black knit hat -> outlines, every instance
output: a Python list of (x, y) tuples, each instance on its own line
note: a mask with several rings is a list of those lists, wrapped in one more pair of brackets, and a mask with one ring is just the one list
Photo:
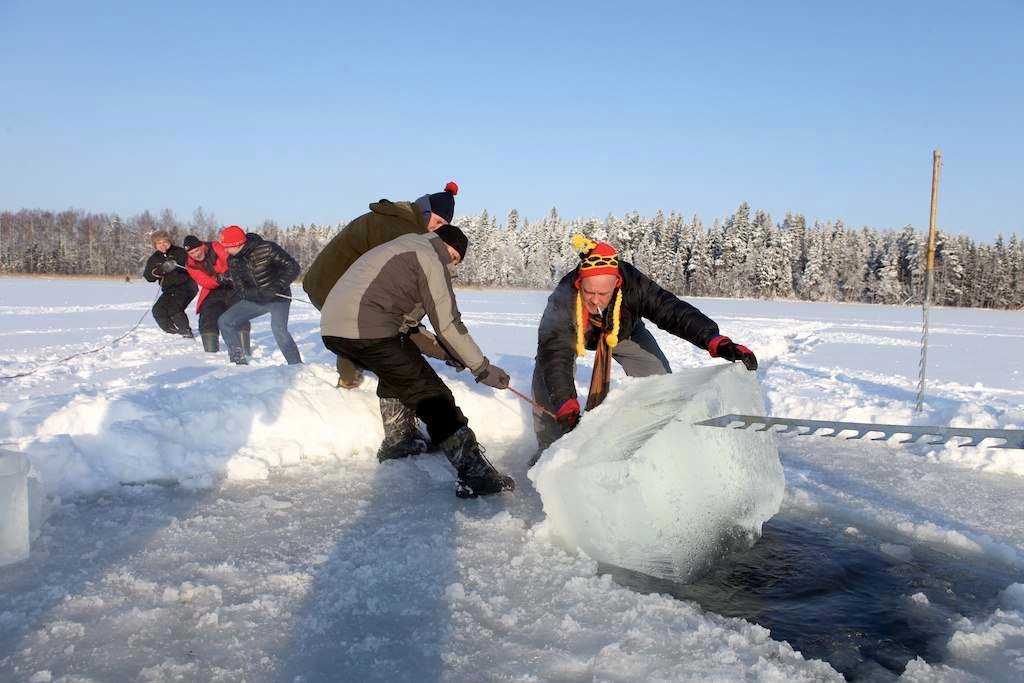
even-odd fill
[(458, 186), (453, 180), (446, 184), (444, 191), (429, 195), (430, 208), (431, 212), (440, 216), (448, 222), (452, 220), (454, 214), (455, 198), (459, 190)]
[(183, 245), (186, 251), (189, 251), (198, 247), (202, 245), (203, 243), (199, 238), (193, 235), (189, 235), (184, 238)]
[(459, 253), (460, 261), (465, 258), (469, 242), (468, 238), (462, 230), (455, 225), (447, 224), (437, 229), (435, 233), (443, 242), (452, 247)]

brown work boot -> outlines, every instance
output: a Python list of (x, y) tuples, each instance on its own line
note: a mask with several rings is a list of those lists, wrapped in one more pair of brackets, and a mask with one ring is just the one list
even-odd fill
[(336, 387), (350, 390), (358, 388), (362, 383), (364, 379), (364, 373), (356, 364), (349, 359), (343, 356), (338, 356), (337, 363), (337, 368), (339, 375)]

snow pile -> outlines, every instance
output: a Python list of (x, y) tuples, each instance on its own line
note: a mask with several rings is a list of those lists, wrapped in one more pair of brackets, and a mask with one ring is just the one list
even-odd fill
[[(381, 437), (380, 419), (372, 392), (344, 397), (333, 385), (333, 373), (323, 366), (278, 366), (250, 369), (208, 381), (173, 387), (150, 386), (128, 391), (78, 395), (58, 407), (50, 397), (25, 402), (11, 419), (19, 444), (40, 472), (47, 493), (63, 495), (99, 490), (123, 483), (173, 481), (194, 486), (208, 486), (220, 475), (230, 479), (263, 479), (271, 467), (294, 464), (303, 459), (320, 460), (375, 450)], [(41, 412), (47, 416), (36, 423), (32, 417)]]
[(784, 490), (783, 472), (772, 433), (694, 426), (697, 421), (729, 413), (762, 414), (764, 409), (756, 376), (737, 364), (686, 370), (673, 375), (630, 382), (582, 420), (578, 428), (555, 443), (528, 474), (539, 492), (554, 534), (567, 549), (578, 549), (596, 560), (666, 579), (687, 580), (736, 544), (749, 544), (760, 535), (761, 525), (779, 510)]
[[(2, 420), (16, 445), (39, 471), (46, 494), (66, 496), (140, 483), (178, 483), (192, 487), (208, 487), (220, 480), (266, 480), (272, 468), (292, 466), (302, 461), (330, 461), (373, 456), (383, 436), (375, 379), (368, 379), (359, 391), (344, 392), (335, 388), (336, 373), (331, 365), (309, 364), (300, 366), (258, 365), (242, 369), (222, 365), (199, 380), (172, 385), (144, 385), (129, 389), (30, 399), (14, 406)], [(523, 437), (526, 429), (525, 411), (512, 396), (489, 392), (489, 401), (478, 400), (479, 386), (465, 384), (466, 373), (448, 381), (472, 424), (485, 426), (486, 442)]]

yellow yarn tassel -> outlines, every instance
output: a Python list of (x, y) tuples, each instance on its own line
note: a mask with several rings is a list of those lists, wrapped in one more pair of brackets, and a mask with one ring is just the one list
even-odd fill
[(622, 297), (621, 289), (617, 289), (615, 301), (613, 308), (612, 328), (606, 339), (609, 348), (614, 348), (617, 344), (619, 340), (618, 336), (620, 329), (620, 313)]
[[(581, 293), (577, 293), (575, 310), (576, 318), (576, 356), (582, 356), (586, 353), (584, 337), (588, 316), (585, 316)], [(616, 293), (612, 311), (612, 328), (605, 338), (609, 348), (614, 348), (619, 340), (621, 313), (622, 292), (619, 288)]]
[(597, 245), (597, 243), (581, 234), (574, 234), (571, 238), (571, 244), (574, 250), (578, 253), (587, 253), (594, 249)]
[(586, 322), (583, 312), (583, 307), (581, 294), (577, 292), (575, 311), (576, 317), (576, 356), (583, 356), (585, 353), (584, 331)]

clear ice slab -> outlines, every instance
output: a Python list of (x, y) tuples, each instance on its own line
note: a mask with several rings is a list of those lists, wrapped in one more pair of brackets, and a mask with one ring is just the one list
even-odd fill
[(22, 561), (30, 556), (30, 513), (28, 479), (30, 465), (27, 456), (18, 452), (0, 449), (0, 566)]
[(765, 414), (758, 377), (738, 363), (683, 370), (667, 376), (624, 380), (598, 408), (585, 414), (576, 429), (551, 445), (528, 474), (541, 496), (548, 522), (556, 540), (568, 550), (581, 552), (595, 560), (668, 580), (689, 581), (731, 549), (750, 545), (760, 536), (762, 524), (779, 511), (784, 491), (784, 477), (773, 433), (697, 426), (693, 423), (728, 413)]

